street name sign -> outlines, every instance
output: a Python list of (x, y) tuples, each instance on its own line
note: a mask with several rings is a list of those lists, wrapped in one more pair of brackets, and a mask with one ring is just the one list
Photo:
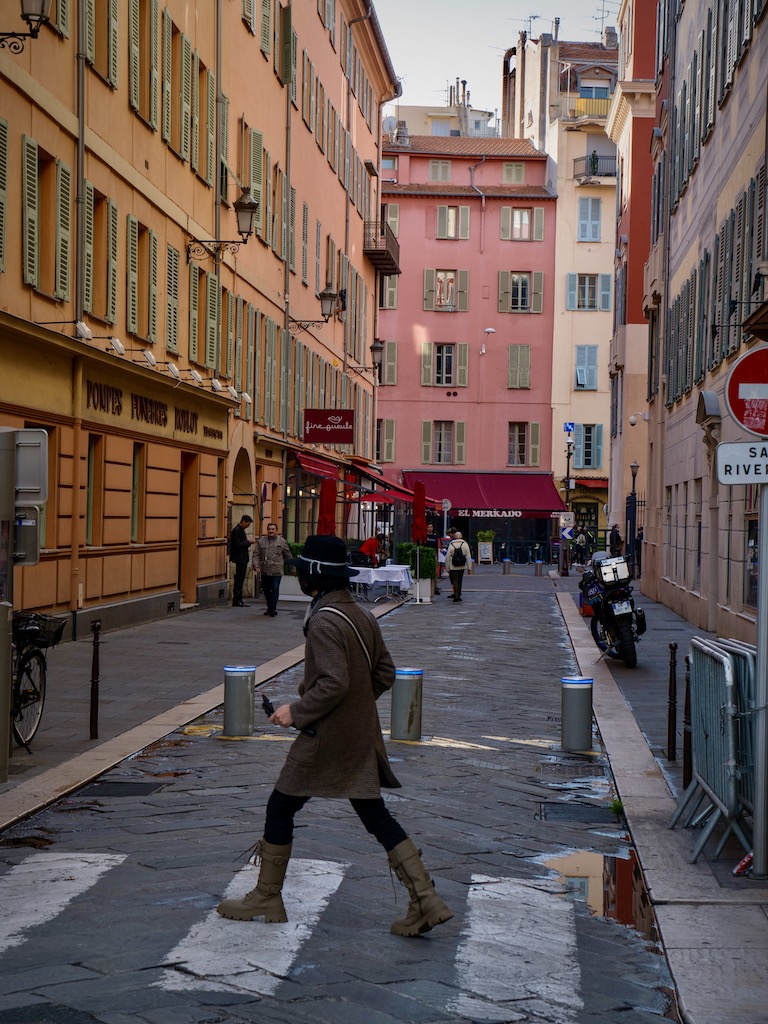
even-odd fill
[(725, 485), (750, 484), (768, 484), (768, 441), (762, 442), (748, 442), (722, 443), (717, 446), (716, 455), (716, 465), (718, 482)]
[(727, 378), (725, 389), (726, 405), (731, 416), (742, 428), (750, 433), (763, 437), (768, 437), (768, 346), (750, 351), (735, 362)]

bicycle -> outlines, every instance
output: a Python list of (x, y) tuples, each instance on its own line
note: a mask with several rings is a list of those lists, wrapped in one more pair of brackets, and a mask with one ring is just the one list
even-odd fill
[(45, 651), (60, 642), (66, 623), (66, 619), (35, 613), (27, 613), (18, 611), (13, 613), (12, 623), (13, 663), (13, 685), (11, 701), (11, 713), (13, 737), (17, 745), (25, 747), (30, 753), (29, 744), (37, 731), (42, 717), (45, 699), (47, 663)]

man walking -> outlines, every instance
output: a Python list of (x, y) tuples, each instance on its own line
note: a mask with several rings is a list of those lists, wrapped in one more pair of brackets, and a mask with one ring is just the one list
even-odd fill
[(249, 515), (245, 514), (237, 525), (231, 531), (229, 547), (229, 559), (235, 566), (235, 571), (233, 583), (233, 607), (245, 607), (242, 598), (242, 590), (248, 563), (249, 547), (254, 543), (246, 536), (246, 529), (253, 521)]
[(278, 534), (277, 524), (269, 523), (267, 527), (267, 537), (259, 537), (253, 556), (253, 563), (254, 571), (260, 575), (262, 588), (267, 604), (267, 608), (263, 614), (273, 617), (277, 615), (277, 606), (281, 579), (284, 572), (284, 561), (291, 556), (290, 547), (284, 538)]
[[(240, 899), (225, 899), (216, 907), (221, 917), (244, 922), (261, 916), (266, 924), (288, 921), (281, 893), (293, 845), (294, 817), (311, 797), (348, 798), (366, 830), (376, 838), (386, 852), (390, 866), (409, 893), (407, 913), (391, 925), (390, 931), (397, 936), (415, 937), (452, 918), (452, 912), (439, 896), (421, 858), (420, 850), (391, 813), (381, 794), (381, 788), (401, 788), (388, 761), (375, 701), (395, 683), (395, 668), (376, 619), (353, 598), (348, 583), (358, 572), (348, 566), (344, 540), (329, 536), (308, 536), (296, 565), (301, 590), (312, 598), (305, 620), (306, 645), (303, 680), (296, 700), (278, 707), (269, 720), (285, 729), (293, 725), (299, 731), (267, 804), (263, 837), (256, 846), (261, 865), (256, 887)], [(339, 837), (338, 849), (346, 849)]]
[(460, 531), (455, 531), (451, 542), (448, 546), (446, 554), (446, 567), (453, 590), (453, 602), (463, 601), (461, 596), (464, 571), (471, 575), (472, 569), (472, 561), (470, 548)]

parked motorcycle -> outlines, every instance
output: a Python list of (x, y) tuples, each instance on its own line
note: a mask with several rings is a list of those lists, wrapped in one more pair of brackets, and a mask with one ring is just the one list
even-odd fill
[(636, 608), (632, 595), (630, 566), (627, 557), (620, 556), (594, 561), (592, 567), (585, 569), (579, 585), (585, 602), (593, 609), (590, 622), (592, 635), (598, 648), (612, 658), (620, 659), (628, 669), (637, 665), (636, 643), (646, 630), (645, 614), (641, 608)]

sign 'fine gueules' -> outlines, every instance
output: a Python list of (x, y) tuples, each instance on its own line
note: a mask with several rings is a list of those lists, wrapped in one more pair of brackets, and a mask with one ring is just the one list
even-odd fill
[(733, 419), (745, 430), (760, 437), (768, 437), (768, 346), (749, 351), (734, 363), (726, 382), (725, 395), (728, 410)]
[(303, 441), (309, 443), (344, 444), (354, 443), (354, 410), (305, 409), (304, 418)]

